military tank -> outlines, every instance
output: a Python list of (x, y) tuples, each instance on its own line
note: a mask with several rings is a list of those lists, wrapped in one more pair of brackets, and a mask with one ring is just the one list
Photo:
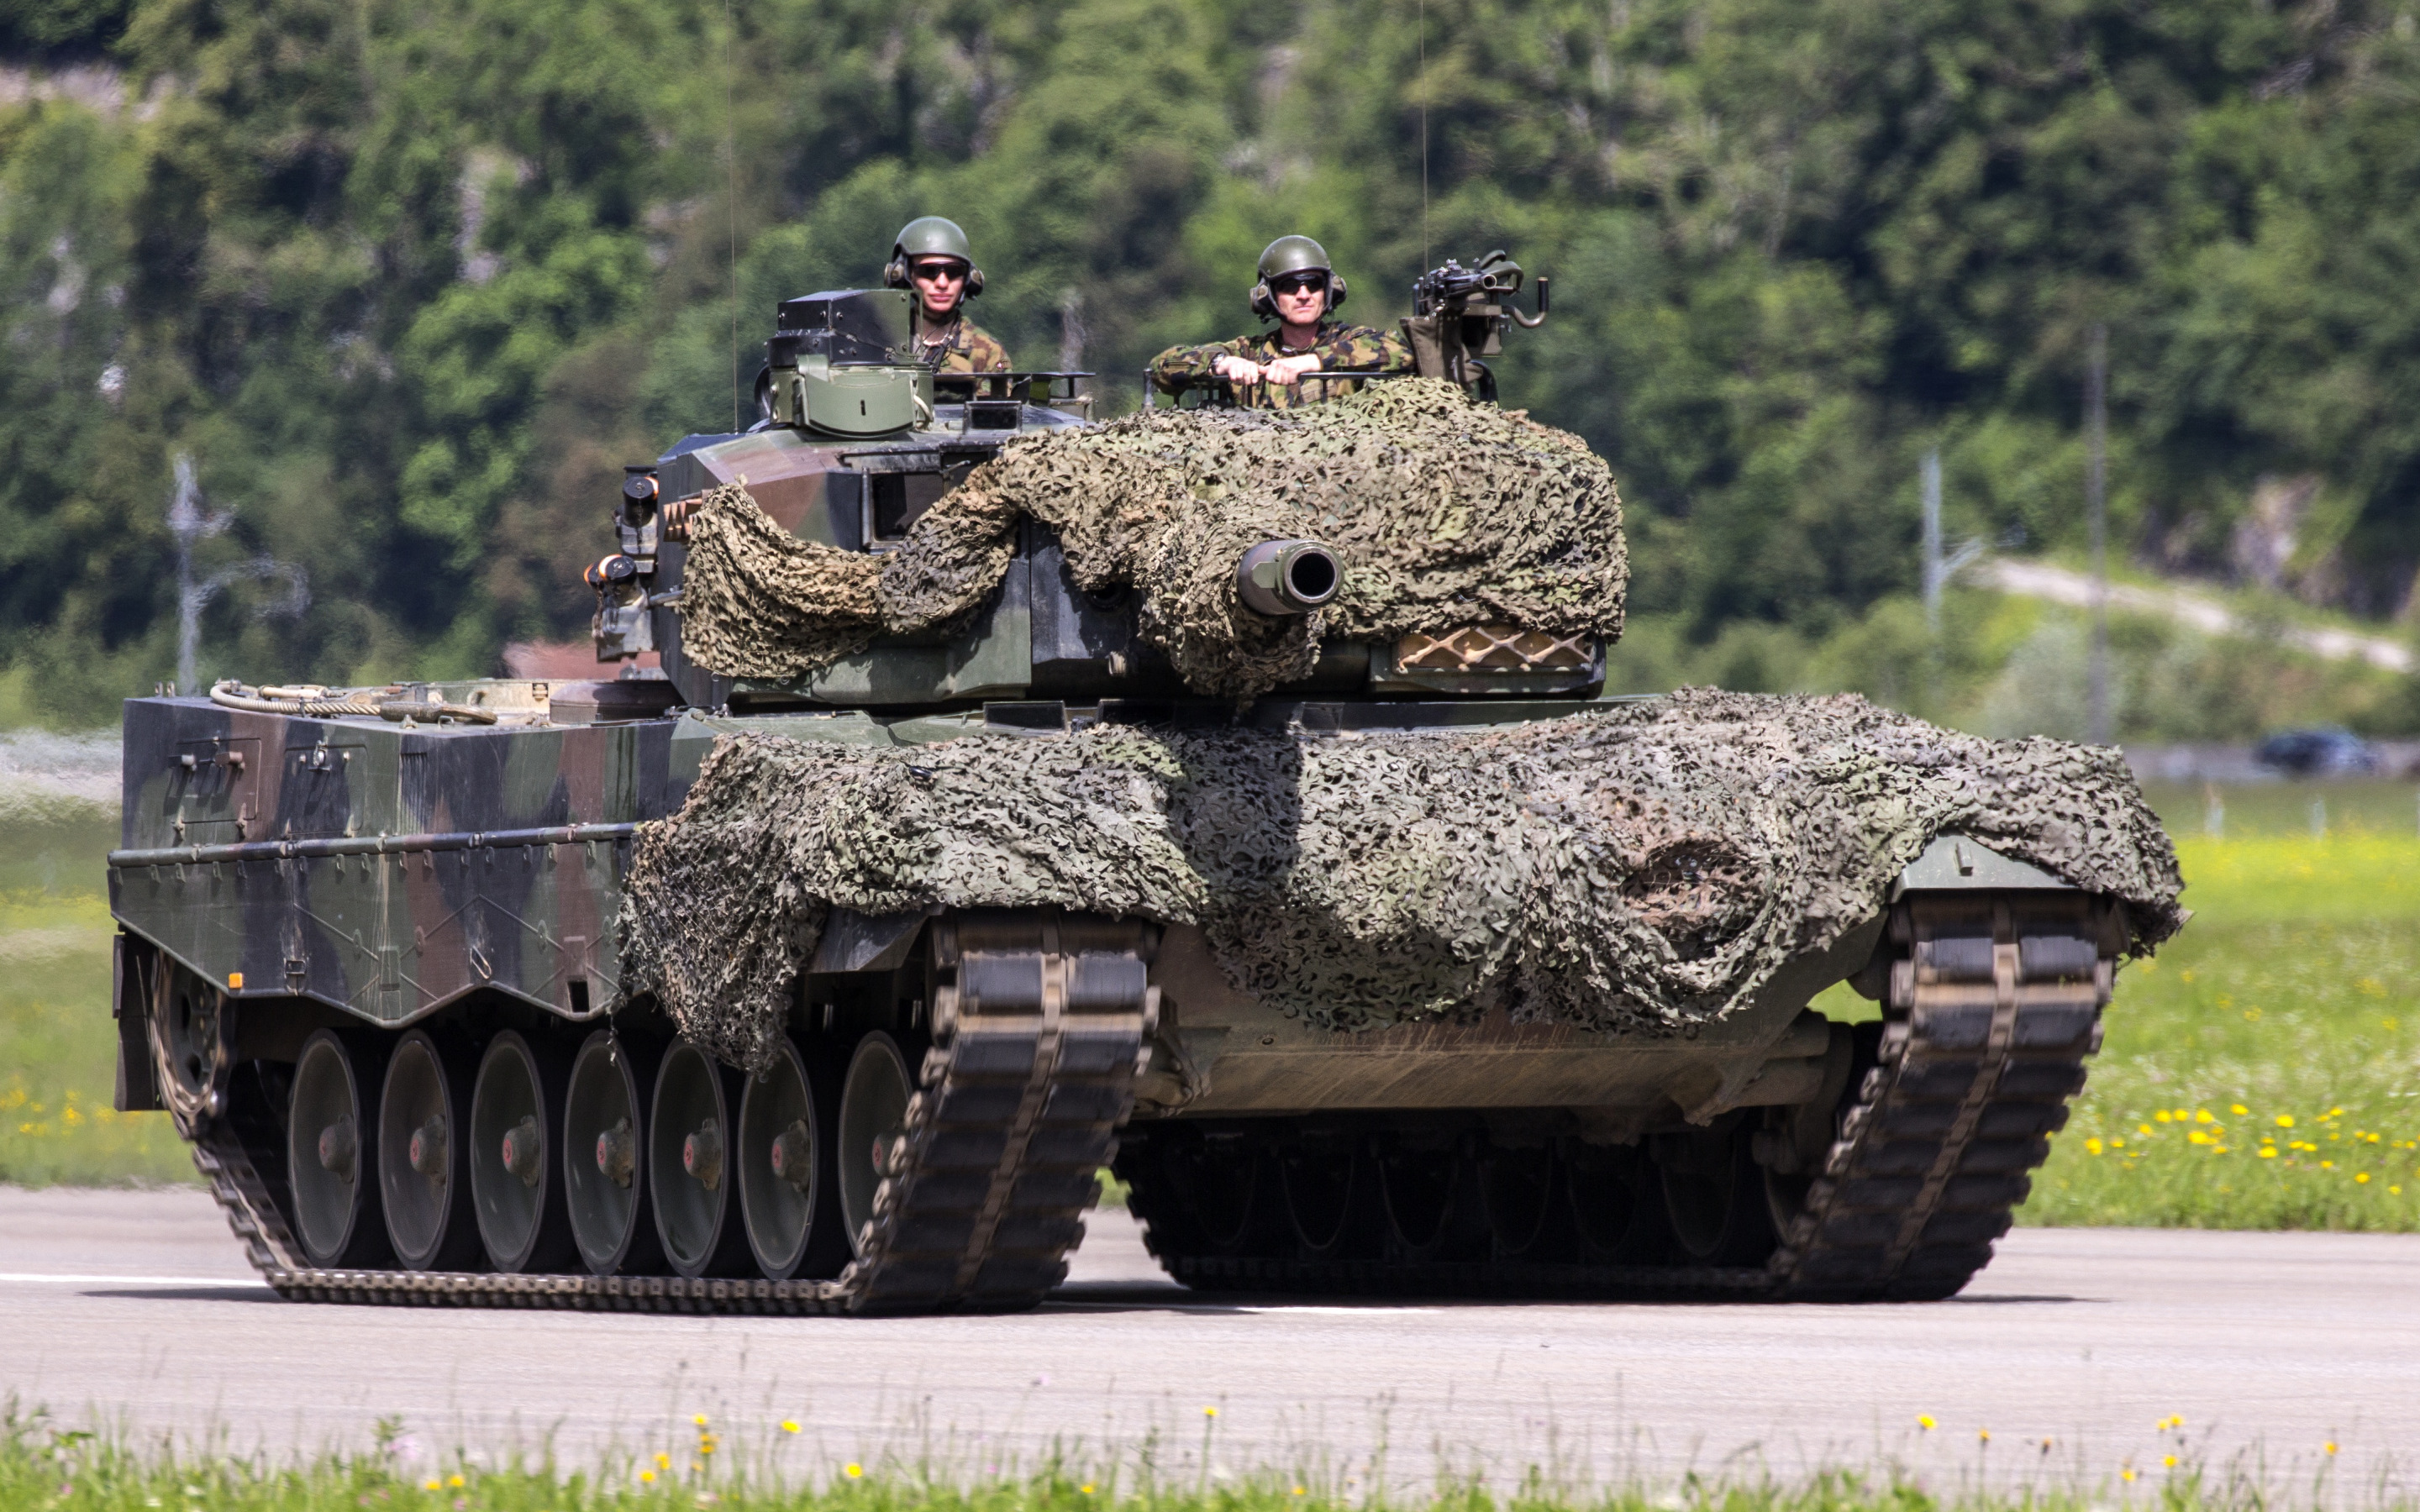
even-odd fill
[[(1520, 270), (1500, 255), (1423, 278), (1406, 331), (1419, 377), (1326, 376), (1353, 396), (1276, 416), (1206, 403), (1095, 425), (1078, 373), (935, 374), (910, 362), (906, 295), (843, 289), (782, 304), (748, 432), (690, 437), (628, 475), (594, 567), (600, 679), (170, 691), (126, 703), (123, 846), (110, 856), (121, 1108), (169, 1110), (260, 1273), (285, 1296), (318, 1301), (801, 1313), (1030, 1306), (1059, 1281), (1109, 1168), (1165, 1267), (1187, 1286), (1291, 1292), (1854, 1299), (1948, 1296), (1986, 1261), (2083, 1081), (2118, 962), (2178, 927), (2174, 855), (2110, 753), (1952, 736), (1854, 701), (1602, 695), (1626, 570), (1610, 478), (1580, 444), (1483, 401), (1520, 291)], [(1880, 1005), (1871, 1023), (1837, 1023), (1807, 1005), (1841, 981)]]

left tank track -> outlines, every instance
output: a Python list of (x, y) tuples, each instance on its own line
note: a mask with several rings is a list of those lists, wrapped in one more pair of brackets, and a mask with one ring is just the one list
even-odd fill
[(932, 1045), (923, 1058), (903, 1134), (886, 1152), (871, 1221), (853, 1259), (838, 1276), (824, 1280), (318, 1269), (309, 1266), (241, 1133), (225, 1116), (194, 1119), (194, 1157), (256, 1270), (288, 1300), (377, 1304), (559, 1308), (636, 1312), (820, 1315), (954, 1309), (987, 1311), (1029, 1307), (1060, 1282), (1132, 1103), (1134, 1080), (1156, 1016), (1156, 992), (1147, 986), (1142, 926), (1022, 913), (957, 918), (938, 958), (944, 977), (935, 993)]

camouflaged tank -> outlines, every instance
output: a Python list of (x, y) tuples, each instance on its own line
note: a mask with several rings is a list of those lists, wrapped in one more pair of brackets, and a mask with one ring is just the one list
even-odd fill
[[(692, 437), (628, 476), (595, 569), (600, 681), (217, 690), (127, 703), (123, 848), (111, 856), (122, 1108), (168, 1108), (263, 1274), (290, 1298), (796, 1313), (1030, 1304), (1058, 1281), (1109, 1168), (1171, 1273), (1192, 1287), (1329, 1293), (1944, 1297), (1984, 1264), (2084, 1078), (2118, 964), (2180, 925), (2174, 856), (2113, 752), (1956, 736), (1848, 698), (1602, 697), (1627, 573), (1612, 479), (1578, 441), (1483, 402), (1520, 272), (1502, 257), (1423, 278), (1406, 331), (1420, 377), (1334, 376), (1335, 402), (1272, 412), (1205, 403), (1092, 424), (1073, 374), (937, 378), (906, 363), (907, 297), (850, 290), (784, 303), (748, 433)], [(1874, 1006), (1836, 1018), (1809, 1005), (1842, 982)]]

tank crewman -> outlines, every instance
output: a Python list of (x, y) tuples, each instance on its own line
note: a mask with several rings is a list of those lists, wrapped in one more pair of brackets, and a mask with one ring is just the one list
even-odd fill
[(885, 274), (887, 286), (912, 289), (915, 295), (915, 357), (939, 373), (1001, 372), (1012, 367), (1003, 345), (965, 316), (965, 301), (982, 292), (985, 275), (974, 263), (968, 237), (954, 221), (928, 215), (910, 222), (898, 233)]
[(1238, 402), (1251, 408), (1287, 408), (1342, 396), (1362, 387), (1357, 380), (1301, 380), (1304, 373), (1342, 369), (1406, 371), (1414, 365), (1411, 351), (1402, 336), (1346, 323), (1333, 317), (1347, 297), (1346, 282), (1333, 273), (1326, 251), (1308, 236), (1291, 235), (1274, 240), (1262, 254), (1249, 303), (1254, 314), (1278, 328), (1212, 345), (1171, 347), (1154, 360), (1149, 372), (1154, 387), (1171, 395), (1222, 378), (1232, 385)]

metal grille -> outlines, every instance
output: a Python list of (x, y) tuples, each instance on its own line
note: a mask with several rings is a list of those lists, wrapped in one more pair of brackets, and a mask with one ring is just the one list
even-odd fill
[(1594, 656), (1594, 639), (1588, 635), (1559, 636), (1498, 624), (1467, 626), (1436, 636), (1417, 632), (1404, 636), (1397, 644), (1396, 660), (1400, 669), (1449, 672), (1586, 669)]

